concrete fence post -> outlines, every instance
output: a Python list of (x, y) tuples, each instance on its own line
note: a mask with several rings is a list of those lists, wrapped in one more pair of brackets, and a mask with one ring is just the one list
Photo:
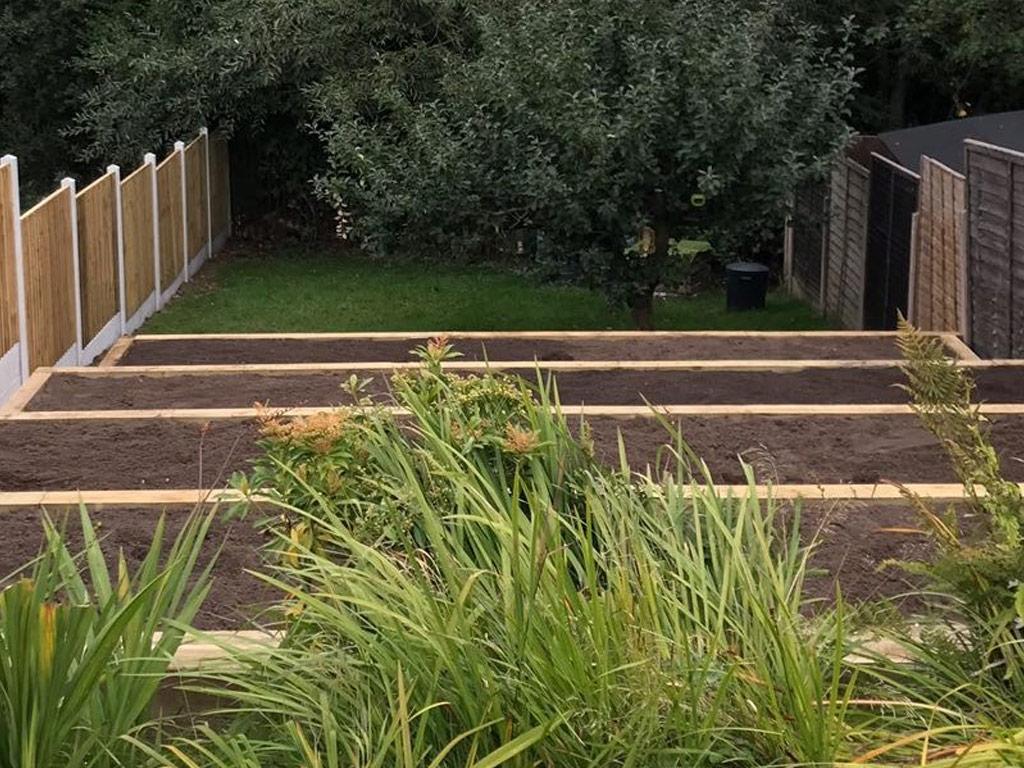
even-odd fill
[(211, 183), (210, 142), (208, 128), (204, 126), (200, 130), (200, 134), (203, 138), (204, 150), (205, 174), (206, 210), (207, 224), (207, 257), (212, 259), (213, 253), (212, 210)]
[(160, 236), (160, 222), (159, 191), (157, 177), (157, 162), (155, 153), (145, 153), (143, 163), (149, 167), (151, 175), (152, 217), (153, 237), (154, 282), (155, 292), (155, 312), (162, 308), (162, 303)]
[(121, 174), (120, 166), (112, 164), (107, 167), (107, 172), (113, 176), (115, 208), (117, 268), (118, 273), (119, 331), (119, 335), (124, 335), (127, 324), (125, 258)]
[(174, 151), (179, 154), (180, 172), (181, 179), (182, 213), (183, 253), (183, 278), (186, 283), (190, 280), (189, 271), (188, 214), (187, 177), (187, 169), (185, 159), (185, 144), (181, 140), (174, 143)]
[(77, 195), (76, 183), (73, 178), (67, 177), (61, 181), (61, 187), (69, 190), (70, 198), (70, 217), (72, 252), (72, 266), (74, 285), (74, 298), (76, 343), (75, 356), (76, 365), (82, 365), (83, 333), (82, 310), (83, 310), (78, 228)]
[(20, 376), (22, 383), (30, 376), (25, 270), (22, 240), (19, 175), (17, 158), (12, 155), (7, 155), (0, 159), (0, 165), (10, 167), (11, 224), (13, 235), (13, 245), (15, 265), (15, 273), (19, 346), (19, 362)]

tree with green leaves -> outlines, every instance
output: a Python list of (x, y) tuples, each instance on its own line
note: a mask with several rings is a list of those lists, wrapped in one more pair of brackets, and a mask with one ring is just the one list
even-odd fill
[(674, 280), (687, 261), (678, 244), (686, 240), (710, 240), (724, 258), (753, 255), (776, 234), (795, 185), (825, 170), (847, 137), (846, 118), (855, 75), (844, 49), (824, 46), (817, 28), (793, 21), (783, 2), (768, 2), (751, 9), (736, 1), (709, 4), (695, 0), (597, 0), (584, 5), (570, 0), (528, 0), (490, 4), (478, 11), (479, 49), (473, 56), (447, 56), (432, 100), (412, 99), (393, 70), (376, 70), (375, 109), (365, 110), (366, 82), (328, 81), (317, 93), (316, 109), (332, 168), (321, 177), (320, 188), (337, 206), (349, 209), (358, 239), (389, 254), (413, 247), (464, 253), (481, 247), (480, 240), (526, 226), (541, 232), (540, 258), (567, 278), (605, 289), (613, 300), (629, 304), (639, 327), (651, 327), (655, 287)]

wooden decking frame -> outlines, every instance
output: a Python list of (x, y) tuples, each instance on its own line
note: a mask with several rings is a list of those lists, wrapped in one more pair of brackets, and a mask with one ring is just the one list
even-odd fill
[[(4, 510), (86, 506), (90, 508), (193, 506), (234, 503), (245, 499), (240, 492), (230, 489), (159, 489), (155, 490), (100, 490), (0, 492), (0, 518)], [(753, 492), (761, 499), (824, 501), (879, 501), (899, 503), (908, 501), (901, 488), (917, 496), (935, 501), (959, 501), (968, 497), (960, 484), (905, 484), (900, 487), (890, 484), (843, 484), (719, 485), (713, 486), (721, 496), (744, 497)], [(978, 487), (977, 492), (984, 496), (984, 488)], [(693, 486), (702, 490), (704, 485)], [(1024, 491), (1024, 482), (1019, 485)]]
[[(705, 336), (718, 337), (844, 337), (852, 338), (895, 337), (899, 331), (819, 330), (803, 331), (715, 330), (661, 331), (638, 331), (634, 330), (610, 331), (543, 331), (448, 331), (376, 332), (326, 332), (316, 333), (294, 332), (179, 334), (138, 334), (131, 338), (144, 342), (168, 340), (201, 340), (205, 339), (244, 340), (298, 339), (320, 340), (425, 339), (441, 337), (475, 339), (542, 338), (557, 339), (602, 338), (681, 338)], [(940, 332), (926, 332), (930, 336), (955, 336), (956, 334)]]
[[(124, 337), (115, 344), (101, 363), (104, 367), (117, 364), (136, 341), (144, 343), (158, 343), (162, 341), (207, 340), (266, 340), (343, 341), (347, 340), (380, 341), (400, 339), (423, 340), (445, 336), (455, 339), (485, 340), (490, 339), (539, 339), (562, 340), (597, 339), (620, 340), (653, 338), (682, 340), (699, 337), (726, 338), (896, 338), (898, 331), (709, 331), (523, 331), (475, 332), (442, 331), (428, 332), (264, 333), (164, 334), (141, 334), (131, 337)], [(926, 332), (925, 334), (942, 338), (948, 349), (964, 360), (978, 359), (977, 355), (953, 332)]]
[[(665, 416), (674, 417), (783, 416), (801, 417), (913, 415), (911, 407), (905, 404), (730, 404), (726, 405), (561, 405), (560, 410), (566, 416), (610, 417), (623, 418)], [(314, 407), (226, 408), (196, 408), (41, 411), (20, 411), (0, 414), (0, 421), (35, 422), (125, 420), (229, 420), (254, 419), (268, 411), (296, 417), (310, 416), (346, 406), (323, 405)], [(1005, 415), (1024, 414), (1024, 403), (996, 404), (979, 405), (983, 415)], [(406, 408), (379, 406), (397, 416), (410, 415)]]
[[(422, 366), (419, 362), (327, 363), (154, 366), (75, 367), (41, 368), (0, 408), (0, 419), (12, 418), (20, 413), (53, 376), (70, 376), (100, 378), (183, 376), (282, 375), (329, 373), (355, 371), (388, 373), (394, 371), (417, 369)], [(454, 371), (511, 371), (521, 375), (581, 371), (655, 371), (659, 372), (748, 371), (798, 372), (803, 371), (893, 368), (900, 365), (900, 359), (886, 360), (702, 360), (680, 361), (557, 361), (534, 362), (514, 361), (499, 362), (467, 361), (446, 363), (445, 368)], [(957, 364), (967, 369), (1008, 368), (1024, 368), (1024, 359), (1010, 360), (960, 360)], [(710, 413), (723, 406), (700, 406)], [(238, 412), (246, 409), (194, 409)], [(326, 404), (312, 409), (319, 411), (332, 406)], [(225, 418), (230, 414), (215, 414), (211, 418)], [(152, 410), (164, 413), (169, 409)]]
[[(749, 370), (790, 371), (843, 368), (861, 368), (898, 367), (899, 359), (855, 360), (765, 360), (602, 361), (452, 361), (444, 363), (445, 370), (462, 372), (497, 371), (541, 371), (548, 372), (633, 370), (670, 371), (745, 371)], [(379, 362), (206, 364), (198, 365), (159, 365), (102, 367), (66, 367), (37, 369), (55, 375), (68, 375), (99, 378), (239, 374), (288, 375), (299, 373), (332, 373), (352, 371), (374, 371), (385, 372), (422, 369), (423, 364), (415, 361)], [(989, 367), (993, 361), (960, 361), (961, 365), (972, 367)], [(1024, 360), (1017, 360), (1010, 363), (1024, 366)]]

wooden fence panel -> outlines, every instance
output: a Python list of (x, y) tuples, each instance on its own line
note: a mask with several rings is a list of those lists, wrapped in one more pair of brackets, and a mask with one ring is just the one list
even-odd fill
[(185, 148), (186, 197), (188, 232), (188, 252), (190, 261), (201, 262), (203, 257), (208, 254), (202, 253), (208, 244), (208, 208), (206, 155), (207, 139), (206, 135), (200, 135)]
[(159, 215), (159, 237), (162, 291), (167, 292), (178, 277), (182, 275), (184, 268), (183, 215), (181, 153), (176, 150), (157, 166), (158, 207)]
[(820, 308), (825, 240), (828, 187), (824, 182), (814, 181), (803, 185), (795, 192), (794, 213), (792, 219), (792, 241), (791, 272), (788, 276), (790, 291), (795, 295), (813, 304), (816, 308)]
[(12, 194), (16, 181), (12, 167), (4, 164), (0, 168), (0, 358), (19, 342), (17, 281), (16, 274), (16, 260), (14, 223), (16, 220), (15, 201)]
[(843, 157), (834, 169), (831, 182), (829, 228), (828, 237), (823, 311), (847, 329), (859, 329), (863, 327), (864, 282), (870, 176), (868, 170), (851, 159)]
[(124, 243), (126, 313), (129, 318), (137, 313), (152, 295), (155, 289), (154, 251), (153, 214), (153, 166), (144, 164), (122, 180), (122, 212)]
[(966, 146), (967, 194), (969, 213), (968, 270), (967, 300), (969, 341), (981, 356), (997, 358), (1024, 357), (1024, 154), (968, 139)]
[(913, 218), (916, 211), (920, 176), (878, 154), (872, 154), (864, 302), (864, 327), (870, 330), (891, 330), (896, 328), (898, 315), (908, 316), (909, 292), (914, 230)]
[(944, 165), (928, 157), (921, 157), (921, 187), (918, 217), (918, 232), (914, 271), (911, 280), (913, 314), (910, 320), (923, 330), (934, 331), (963, 332), (963, 277), (965, 273), (966, 243), (964, 230), (966, 182), (963, 176)]
[(77, 345), (76, 294), (74, 260), (74, 240), (72, 211), (73, 191), (66, 187), (54, 193), (22, 216), (22, 236), (25, 270), (29, 369), (34, 370), (41, 366), (56, 365)]
[(84, 342), (94, 338), (119, 313), (117, 213), (116, 177), (109, 172), (78, 193), (78, 233), (83, 335)]
[(230, 187), (228, 141), (223, 138), (214, 136), (210, 140), (210, 165), (211, 229), (216, 250), (218, 243), (222, 243), (228, 237), (230, 226)]
[(1011, 290), (1012, 294), (1011, 311), (1009, 316), (1011, 345), (1010, 356), (1015, 358), (1024, 357), (1024, 154), (1018, 154), (1013, 163), (1013, 180), (1010, 223), (1011, 229), (1010, 254), (1009, 253)]

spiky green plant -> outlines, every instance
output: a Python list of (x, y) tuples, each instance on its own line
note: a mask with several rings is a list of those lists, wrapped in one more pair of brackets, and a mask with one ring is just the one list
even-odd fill
[(975, 651), (982, 642), (988, 650), (985, 663), (997, 665), (1000, 675), (1024, 691), (1024, 635), (1019, 631), (1024, 623), (1024, 498), (1018, 485), (1004, 478), (997, 453), (988, 438), (988, 423), (973, 400), (974, 383), (968, 370), (946, 357), (941, 339), (921, 333), (901, 318), (899, 341), (904, 357), (903, 366), (913, 409), (923, 424), (942, 445), (964, 487), (967, 507), (981, 523), (981, 531), (963, 532), (954, 514), (942, 515), (918, 497), (911, 500), (927, 522), (939, 554), (921, 569), (944, 591), (960, 601), (963, 616), (977, 631), (973, 639)]
[(238, 655), (207, 692), (230, 692), (236, 702), (232, 733), (177, 745), (164, 759), (175, 765), (230, 765), (421, 766), (495, 764), (495, 754), (515, 766), (606, 766), (830, 764), (866, 741), (846, 716), (858, 671), (847, 666), (843, 611), (824, 611), (809, 619), (802, 590), (810, 550), (798, 539), (797, 526), (780, 526), (773, 503), (756, 497), (722, 498), (711, 487), (674, 477), (633, 477), (572, 465), (582, 451), (563, 415), (542, 398), (521, 417), (534, 442), (516, 461), (495, 461), (499, 445), (470, 450), (452, 436), (452, 412), (435, 397), (408, 397), (403, 401), (413, 415), (408, 440), (393, 440), (386, 429), (367, 431), (367, 460), (380, 469), (378, 494), (418, 516), (419, 536), (404, 535), (385, 548), (368, 543), (349, 526), (350, 513), (323, 493), (313, 508), (285, 511), (324, 528), (332, 551), (281, 540), (292, 556), (282, 559), (271, 581), (289, 594), (293, 608), (282, 646), (267, 653)]
[(183, 625), (193, 619), (209, 589), (210, 564), (199, 570), (197, 561), (211, 521), (210, 515), (193, 515), (168, 549), (163, 546), (163, 518), (158, 522), (149, 552), (133, 575), (119, 555), (116, 572), (108, 570), (96, 531), (84, 507), (80, 514), (85, 546), (81, 557), (69, 550), (58, 526), (45, 518), (46, 545), (30, 576), (6, 588), (0, 595), (0, 766), (12, 768), (95, 768), (132, 763), (133, 748), (125, 737), (144, 730), (151, 717), (149, 709), (183, 635)]

